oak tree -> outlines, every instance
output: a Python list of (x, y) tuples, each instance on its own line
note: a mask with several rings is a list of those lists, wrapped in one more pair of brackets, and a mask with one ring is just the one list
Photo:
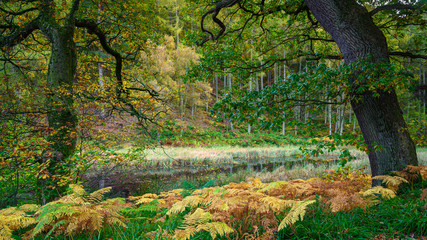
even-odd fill
[[(425, 20), (422, 16), (426, 6), (422, 2), (414, 1), (367, 1), (345, 0), (294, 0), (280, 1), (224, 0), (218, 2), (202, 16), (201, 29), (207, 36), (202, 40), (202, 44), (212, 40), (218, 40), (224, 35), (238, 33), (236, 38), (243, 38), (246, 28), (258, 26), (266, 36), (270, 37), (278, 29), (268, 29), (267, 21), (269, 16), (287, 19), (287, 31), (293, 31), (291, 35), (277, 35), (276, 47), (294, 39), (300, 39), (300, 43), (310, 43), (310, 50), (304, 53), (314, 58), (344, 59), (345, 64), (349, 65), (353, 64), (367, 66), (377, 66), (383, 64), (390, 64), (390, 56), (417, 58), (426, 58), (419, 49), (414, 52), (405, 52), (393, 51), (388, 48), (386, 37), (382, 30), (385, 26), (397, 28), (402, 28), (406, 26), (421, 26), (425, 26)], [(380, 81), (386, 70), (381, 68), (362, 67), (354, 70), (347, 80), (349, 86), (347, 94), (350, 99), (352, 108), (358, 120), (368, 151), (372, 175), (386, 175), (389, 171), (402, 170), (408, 165), (417, 165), (418, 161), (414, 143), (410, 136), (393, 86), (385, 87)], [(326, 45), (334, 42), (341, 52), (341, 56), (325, 55), (317, 53), (313, 48), (313, 42), (320, 42)], [(230, 27), (231, 17), (237, 16), (240, 11), (240, 25), (227, 31), (226, 22)], [(207, 23), (208, 17), (212, 17), (212, 26)], [(321, 28), (328, 33), (329, 37), (322, 34)], [(209, 30), (214, 25), (220, 30)], [(376, 15), (381, 15), (379, 18), (375, 19)], [(268, 45), (264, 48), (273, 48)]]

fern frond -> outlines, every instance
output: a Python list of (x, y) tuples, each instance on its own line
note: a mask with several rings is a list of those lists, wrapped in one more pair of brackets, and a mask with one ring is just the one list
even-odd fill
[(273, 182), (269, 184), (265, 187), (257, 191), (263, 192), (267, 192), (267, 193), (273, 190), (279, 189), (282, 188), (288, 184), (288, 182), (284, 181), (276, 181), (278, 182)]
[(105, 187), (107, 188), (103, 188), (91, 193), (87, 198), (86, 196), (87, 201), (94, 203), (102, 201), (103, 198), (105, 194), (110, 192), (112, 188), (110, 187)]
[(135, 203), (136, 205), (147, 204), (155, 200), (156, 199), (141, 197), (143, 198), (139, 198)]
[(283, 200), (275, 197), (267, 196), (260, 199), (260, 202), (264, 203), (261, 207), (261, 212), (265, 212), (269, 210), (270, 209), (276, 212), (285, 209), (286, 207), (290, 207), (294, 205), (295, 203), (295, 201), (291, 200)]
[(19, 210), (21, 210), (27, 212), (36, 212), (40, 207), (40, 205), (34, 204), (25, 204), (21, 206), (20, 205)]
[(234, 229), (230, 227), (226, 224), (222, 222), (209, 222), (211, 223), (207, 223), (197, 226), (196, 228), (196, 232), (203, 230), (209, 232), (212, 238), (215, 239), (217, 236), (218, 235), (221, 237), (225, 236), (227, 234), (233, 233), (234, 231)]
[(212, 218), (212, 214), (208, 212), (207, 212), (201, 208), (197, 208), (193, 213), (185, 217), (183, 224), (188, 226), (192, 225), (196, 225), (203, 224), (209, 222)]
[(361, 192), (361, 195), (364, 197), (368, 197), (373, 195), (376, 196), (380, 196), (384, 198), (394, 198), (396, 195), (394, 191), (390, 189), (384, 188), (381, 186), (377, 186), (363, 192)]
[(32, 217), (26, 214), (23, 210), (19, 210), (18, 208), (14, 207), (9, 207), (11, 208), (7, 208), (0, 211), (0, 239), (14, 239), (12, 238), (11, 238), (13, 231), (19, 229), (27, 227), (35, 223), (35, 219)]
[(83, 196), (87, 193), (86, 192), (82, 186), (78, 184), (70, 184), (69, 187), (70, 188), (72, 193), (77, 196)]
[[(15, 207), (11, 207), (7, 208), (0, 210), (0, 214), (3, 215), (10, 215), (14, 214), (18, 212), (18, 209)], [(19, 212), (18, 214), (20, 214)], [(23, 214), (25, 214), (24, 212)]]
[(195, 195), (197, 196), (190, 195), (180, 201), (177, 202), (173, 204), (173, 205), (168, 211), (166, 214), (169, 215), (179, 213), (185, 210), (185, 207), (189, 206), (192, 207), (198, 206), (199, 204), (203, 203), (203, 198), (200, 196)]
[(156, 194), (150, 193), (146, 193), (148, 194), (145, 194), (141, 197), (148, 198), (157, 199), (159, 196)]
[(181, 240), (186, 240), (191, 238), (197, 231), (196, 227), (192, 226), (190, 226), (184, 229), (178, 229), (176, 230), (174, 235), (174, 239)]
[(374, 179), (381, 180), (385, 183), (387, 187), (395, 192), (397, 191), (399, 185), (403, 183), (409, 183), (407, 180), (402, 177), (397, 176), (381, 175), (380, 176), (376, 176), (371, 179)]
[(158, 196), (164, 198), (172, 197), (181, 196), (181, 195), (184, 190), (185, 189), (175, 189), (167, 192), (163, 192)]
[(12, 234), (13, 232), (7, 225), (3, 224), (0, 223), (0, 239), (10, 240), (14, 240), (14, 238), (12, 238)]
[(63, 197), (56, 201), (51, 202), (39, 208), (34, 215), (37, 216), (36, 225), (27, 235), (31, 238), (46, 232), (48, 237), (53, 234), (58, 235), (70, 235), (81, 233), (86, 231), (92, 234), (96, 231), (100, 231), (105, 225), (111, 225), (116, 224), (124, 227), (123, 218), (119, 213), (123, 208), (128, 206), (122, 198), (111, 199), (101, 202), (103, 195), (111, 189), (105, 188), (92, 193), (88, 197), (84, 197), (85, 193), (81, 187), (75, 185), (71, 187), (72, 193)]
[(291, 209), (287, 215), (281, 222), (278, 228), (278, 231), (288, 226), (293, 224), (300, 219), (303, 220), (304, 216), (306, 212), (307, 206), (312, 204), (316, 202), (315, 200), (310, 200), (306, 201), (302, 201), (294, 205)]

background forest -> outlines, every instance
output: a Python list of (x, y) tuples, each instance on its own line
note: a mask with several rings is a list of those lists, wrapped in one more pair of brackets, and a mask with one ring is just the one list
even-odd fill
[[(337, 238), (342, 236), (367, 238), (427, 236), (427, 221), (426, 205), (427, 193), (425, 188), (427, 152), (426, 83), (426, 4), (422, 1), (341, 1), (359, 8), (383, 34), (388, 58), (386, 62), (377, 61), (376, 49), (358, 59), (350, 59), (312, 1), (290, 0), (283, 1), (227, 0), (222, 1), (162, 0), (126, 1), (54, 0), (0, 2), (0, 82), (0, 239), (14, 237), (39, 238), (42, 234), (86, 238), (190, 239), (195, 236), (202, 239), (234, 237), (238, 239)], [(391, 221), (364, 229), (356, 224), (364, 219), (379, 217), (388, 213), (390, 219), (401, 218), (401, 223)], [(369, 114), (360, 110), (368, 105), (369, 99), (378, 99), (379, 109), (372, 108)], [(316, 221), (325, 221), (329, 227), (307, 230), (307, 226), (316, 225)], [(414, 213), (410, 216), (394, 208), (404, 204)], [(344, 7), (343, 16), (353, 17), (358, 14)], [(392, 167), (381, 165), (389, 151), (396, 155), (387, 155)], [(378, 142), (369, 132), (379, 132)], [(329, 0), (324, 2), (342, 7)], [(394, 92), (399, 102), (393, 102)], [(302, 221), (307, 213), (309, 220)]]

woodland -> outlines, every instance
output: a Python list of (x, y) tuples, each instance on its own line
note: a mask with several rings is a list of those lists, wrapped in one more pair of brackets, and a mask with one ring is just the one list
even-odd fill
[(1, 0), (0, 8), (0, 239), (348, 239), (423, 239), (427, 237), (427, 192), (426, 37), (427, 3), (421, 0), (179, 0)]

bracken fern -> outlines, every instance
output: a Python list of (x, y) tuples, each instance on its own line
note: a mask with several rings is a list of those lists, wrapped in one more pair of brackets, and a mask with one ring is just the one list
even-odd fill
[(47, 237), (53, 234), (58, 235), (76, 235), (83, 232), (92, 234), (101, 230), (104, 226), (113, 225), (126, 226), (123, 221), (125, 219), (120, 215), (119, 211), (128, 206), (123, 199), (110, 199), (102, 202), (103, 195), (112, 189), (108, 188), (101, 189), (88, 195), (80, 185), (70, 185), (71, 193), (63, 197), (56, 201), (51, 202), (43, 206), (35, 213), (36, 219), (36, 225), (32, 230), (27, 233), (28, 238), (32, 238), (45, 232)]
[(13, 231), (27, 227), (36, 223), (35, 219), (32, 216), (27, 214), (27, 212), (33, 212), (40, 206), (33, 204), (26, 204), (18, 208), (16, 207), (12, 207), (0, 210), (0, 239), (14, 239), (10, 236), (12, 236)]

